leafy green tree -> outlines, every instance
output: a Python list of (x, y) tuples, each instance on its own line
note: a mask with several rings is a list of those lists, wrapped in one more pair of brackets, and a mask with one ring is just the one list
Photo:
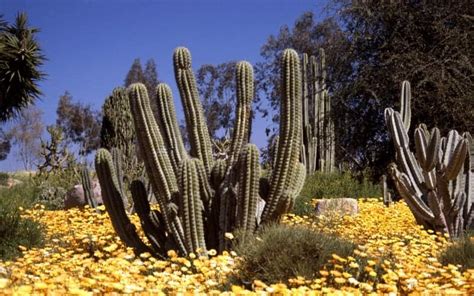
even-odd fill
[(334, 14), (320, 23), (316, 22), (312, 13), (306, 13), (296, 20), (294, 27), (283, 26), (278, 35), (269, 37), (261, 52), (264, 61), (257, 66), (258, 94), (269, 96), (272, 108), (277, 109), (276, 99), (280, 89), (269, 87), (278, 79), (277, 58), (285, 47), (292, 47), (301, 53), (316, 54), (319, 47), (325, 48), (328, 74), (327, 82), (332, 100), (332, 107), (336, 130), (336, 148), (338, 161), (347, 162), (353, 171), (368, 171), (375, 179), (384, 171), (393, 154), (389, 143), (383, 116), (384, 108), (398, 105), (402, 80), (409, 80), (412, 85), (413, 98), (412, 127), (423, 121), (430, 126), (437, 126), (442, 130), (453, 129), (474, 131), (474, 108), (473, 91), (474, 75), (472, 43), (472, 4), (467, 0), (444, 2), (414, 1), (365, 1), (333, 0), (330, 5)]
[(67, 90), (60, 98), (57, 109), (57, 124), (64, 132), (66, 141), (80, 145), (79, 155), (84, 156), (99, 148), (100, 144), (101, 116), (100, 112), (93, 110), (91, 105), (85, 105), (79, 102), (73, 102), (73, 98)]
[(5, 160), (7, 157), (11, 149), (11, 145), (10, 136), (6, 133), (0, 127), (0, 160)]
[(34, 106), (30, 106), (30, 107), (23, 109), (18, 116), (9, 132), (13, 144), (17, 146), (16, 152), (18, 158), (22, 163), (25, 170), (31, 170), (40, 156), (41, 145), (40, 141), (44, 128), (42, 117), (43, 112), (38, 108)]
[(227, 62), (215, 66), (210, 64), (202, 65), (197, 71), (196, 80), (204, 111), (206, 117), (210, 135), (212, 138), (217, 139), (219, 131), (223, 133), (222, 137), (230, 135), (230, 129), (233, 125), (234, 115), (233, 109), (236, 103), (235, 82), (235, 70), (236, 62)]
[(41, 92), (38, 86), (38, 82), (44, 78), (44, 74), (38, 69), (46, 60), (36, 39), (36, 34), (40, 31), (36, 28), (28, 27), (26, 14), (19, 12), (14, 23), (10, 25), (3, 21), (0, 15), (0, 121), (5, 121), (11, 118), (23, 108), (34, 102), (41, 94)]
[[(142, 83), (146, 86), (148, 94), (153, 98), (155, 93), (155, 89), (159, 82), (156, 68), (156, 64), (154, 59), (149, 59), (146, 63), (144, 72), (139, 58), (136, 58), (127, 74), (125, 79), (124, 86), (127, 87), (134, 83)], [(158, 112), (158, 106), (156, 100), (150, 100), (151, 107), (156, 118)]]

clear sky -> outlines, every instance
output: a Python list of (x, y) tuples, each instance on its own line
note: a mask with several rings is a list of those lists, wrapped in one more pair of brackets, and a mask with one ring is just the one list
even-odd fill
[[(0, 12), (8, 22), (12, 22), (16, 14), (21, 11), (26, 12), (29, 18), (29, 24), (39, 28), (38, 40), (48, 60), (41, 70), (49, 76), (39, 84), (44, 95), (38, 105), (44, 112), (44, 120), (46, 124), (54, 124), (56, 117), (56, 108), (59, 97), (67, 89), (75, 100), (91, 104), (99, 110), (104, 100), (114, 87), (122, 85), (126, 74), (135, 58), (140, 58), (142, 63), (151, 58), (156, 60), (159, 80), (171, 84), (178, 110), (181, 113), (181, 107), (173, 76), (172, 61), (173, 50), (179, 46), (186, 46), (191, 50), (194, 70), (203, 64), (215, 64), (233, 60), (246, 60), (254, 64), (261, 59), (260, 48), (271, 34), (277, 34), (281, 26), (287, 24), (292, 26), (297, 17), (306, 11), (313, 11), (316, 16), (321, 16), (326, 0), (244, 0), (240, 1), (208, 0), (203, 1), (165, 0), (113, 0), (0, 0)], [(264, 128), (270, 123), (257, 119), (254, 123), (252, 142), (261, 147), (266, 144)], [(6, 161), (0, 161), (0, 170), (12, 171), (22, 167), (15, 159), (13, 150)]]

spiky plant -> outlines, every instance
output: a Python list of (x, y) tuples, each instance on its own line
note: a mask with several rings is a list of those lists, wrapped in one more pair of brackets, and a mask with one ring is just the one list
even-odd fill
[(319, 57), (311, 56), (304, 54), (302, 59), (303, 101), (302, 105), (303, 119), (303, 144), (301, 152), (301, 158), (306, 167), (308, 175), (317, 171), (324, 172), (331, 172), (336, 168), (335, 159), (335, 139), (334, 124), (331, 112), (331, 100), (326, 85), (326, 77), (325, 56), (324, 49), (319, 49)]
[[(223, 250), (229, 247), (224, 234), (240, 229), (242, 234), (251, 235), (263, 223), (277, 221), (290, 210), (304, 182), (306, 169), (299, 161), (301, 141), (301, 76), (298, 54), (293, 50), (285, 50), (282, 59), (282, 85), (283, 89), (279, 143), (274, 162), (275, 166), (270, 180), (261, 179), (258, 148), (248, 142), (250, 131), (250, 113), (254, 92), (253, 69), (247, 61), (238, 63), (236, 69), (237, 100), (236, 117), (229, 156), (225, 159), (214, 159), (211, 142), (191, 65), (191, 56), (187, 48), (176, 48), (173, 59), (176, 79), (184, 108), (191, 149), (189, 153), (185, 150), (176, 117), (171, 89), (165, 84), (159, 84), (153, 97), (158, 101), (159, 115), (155, 118), (151, 110), (149, 96), (143, 84), (133, 84), (127, 89), (140, 150), (143, 155), (146, 170), (159, 205), (159, 212), (149, 206), (143, 182), (137, 180), (132, 183), (132, 196), (146, 236), (151, 246), (143, 244), (125, 213), (115, 168), (110, 153), (101, 148), (96, 155), (96, 169), (103, 192), (103, 199), (115, 229), (124, 242), (138, 252), (149, 251), (158, 256), (163, 256), (166, 250), (173, 248), (183, 255), (198, 251), (202, 253), (207, 249)], [(260, 188), (263, 183), (265, 189)]]
[(35, 36), (39, 29), (27, 27), (27, 16), (23, 12), (17, 15), (14, 25), (8, 25), (3, 22), (0, 23), (0, 121), (8, 120), (22, 109), (30, 104), (42, 94), (38, 87), (38, 82), (44, 78), (44, 74), (38, 70), (45, 60)]
[(421, 124), (415, 129), (414, 138), (416, 151), (415, 155), (410, 149), (408, 133), (410, 125), (410, 102), (411, 98), (410, 85), (406, 80), (402, 84), (401, 113), (389, 108), (385, 110), (386, 123), (395, 146), (397, 164), (391, 164), (388, 171), (395, 183), (399, 195), (403, 197), (413, 213), (418, 223), (429, 229), (446, 233), (453, 237), (458, 237), (464, 230), (474, 228), (474, 175), (471, 160), (472, 155), (469, 151), (474, 144), (469, 133), (459, 134), (456, 130), (451, 130), (446, 137), (441, 137), (439, 129), (433, 128), (430, 132), (425, 125)]

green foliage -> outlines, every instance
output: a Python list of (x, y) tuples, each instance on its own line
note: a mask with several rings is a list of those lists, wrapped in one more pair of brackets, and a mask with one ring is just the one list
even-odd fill
[(124, 176), (125, 188), (128, 188), (132, 180), (136, 179), (143, 174), (143, 163), (138, 161), (136, 147), (136, 135), (128, 97), (124, 88), (118, 87), (112, 93), (105, 101), (102, 110), (103, 115), (101, 131), (100, 135), (101, 147), (110, 150), (117, 147), (121, 152), (122, 171)]
[(57, 114), (56, 124), (63, 129), (65, 140), (80, 145), (79, 155), (84, 156), (99, 148), (100, 142), (101, 121), (102, 117), (100, 113), (92, 108), (91, 104), (83, 104), (80, 102), (73, 102), (73, 98), (67, 90), (60, 98), (56, 112)]
[(39, 68), (43, 63), (45, 59), (39, 46), (36, 39), (36, 35), (40, 30), (27, 26), (27, 16), (23, 12), (17, 15), (14, 24), (8, 25), (0, 19), (0, 121), (6, 121), (12, 117), (23, 108), (30, 104), (42, 94), (38, 87), (38, 82), (44, 78), (44, 74), (39, 71)]
[(316, 198), (320, 199), (325, 198), (340, 198), (344, 197), (349, 198), (363, 198), (380, 197), (382, 193), (380, 185), (373, 184), (367, 179), (364, 178), (361, 183), (355, 179), (348, 173), (341, 173), (337, 172), (331, 173), (326, 173), (316, 172), (316, 173), (306, 178), (305, 184), (299, 196), (296, 200), (293, 212), (299, 215), (307, 215), (313, 213), (313, 208), (311, 204), (311, 200)]
[(41, 245), (43, 238), (43, 230), (40, 224), (34, 221), (28, 219), (24, 219), (20, 217), (19, 207), (28, 208), (32, 206), (35, 202), (35, 198), (37, 194), (37, 189), (31, 180), (13, 188), (0, 188), (0, 259), (7, 260), (19, 255), (18, 246), (32, 247)]
[(457, 265), (461, 265), (461, 271), (474, 268), (474, 231), (470, 231), (466, 232), (459, 238), (449, 247), (440, 255), (440, 262), (444, 265), (450, 264)]
[(302, 227), (298, 227), (274, 224), (265, 226), (256, 235), (249, 237), (244, 237), (237, 235), (237, 242), (234, 248), (238, 255), (243, 257), (243, 261), (239, 269), (238, 279), (245, 283), (250, 283), (257, 278), (267, 283), (287, 282), (291, 278), (295, 278), (301, 276), (308, 278), (314, 278), (318, 276), (318, 271), (322, 269), (332, 254), (336, 254), (342, 257), (346, 257), (352, 254), (355, 247), (353, 243), (343, 240), (339, 238)]
[(11, 176), (7, 173), (5, 172), (0, 172), (0, 185), (3, 186), (7, 186), (8, 180), (10, 177)]

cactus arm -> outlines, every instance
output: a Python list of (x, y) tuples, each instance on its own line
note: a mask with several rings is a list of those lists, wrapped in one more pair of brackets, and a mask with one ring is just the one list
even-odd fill
[(132, 247), (138, 253), (148, 252), (153, 253), (151, 249), (142, 242), (137, 233), (134, 226), (130, 221), (125, 210), (119, 188), (118, 181), (115, 171), (111, 154), (106, 149), (99, 149), (96, 155), (95, 162), (96, 171), (101, 185), (102, 196), (103, 200), (112, 222), (113, 227), (121, 239), (128, 247)]
[(147, 197), (147, 191), (144, 184), (141, 180), (135, 180), (131, 182), (130, 188), (132, 195), (136, 212), (140, 219), (143, 231), (148, 239), (156, 254), (161, 255), (159, 256), (164, 257), (165, 251), (164, 244), (165, 246), (166, 238), (165, 232), (160, 224), (159, 217), (151, 218), (156, 215), (160, 215), (160, 213), (155, 213), (151, 212), (150, 206)]
[(187, 153), (185, 149), (178, 123), (175, 110), (172, 93), (170, 87), (164, 83), (160, 83), (156, 89), (156, 97), (158, 109), (158, 117), (159, 125), (165, 144), (170, 155), (170, 159), (175, 173), (179, 171), (180, 162), (187, 157)]
[(236, 226), (242, 229), (247, 234), (253, 234), (256, 227), (256, 215), (259, 184), (260, 173), (259, 156), (258, 148), (252, 144), (247, 144), (244, 148), (240, 156), (239, 161), (240, 168), (239, 173), (239, 183), (238, 192), (237, 211)]
[(173, 170), (169, 156), (166, 152), (163, 140), (151, 109), (149, 100), (145, 86), (139, 83), (130, 85), (128, 90), (135, 126), (138, 133), (138, 141), (140, 148), (146, 160), (145, 167), (147, 172), (160, 208), (162, 211), (166, 229), (173, 237), (181, 252), (185, 251), (183, 240), (184, 234), (178, 217), (171, 212), (172, 204), (172, 197), (178, 192), (176, 176)]
[(467, 146), (468, 146), (465, 140), (464, 139), (460, 139), (456, 146), (453, 153), (452, 153), (451, 157), (448, 161), (445, 172), (445, 176), (448, 180), (452, 180), (456, 178), (463, 167), (464, 165), (464, 161), (466, 157), (468, 149)]
[(183, 222), (183, 226), (185, 237), (185, 244), (188, 253), (194, 252), (199, 248), (205, 251), (206, 247), (204, 236), (204, 229), (202, 211), (203, 213), (203, 207), (200, 195), (198, 169), (196, 163), (201, 160), (193, 159), (186, 159), (183, 163), (180, 169), (179, 177), (180, 199), (180, 203), (179, 207), (180, 211), (180, 216)]
[(81, 177), (83, 190), (85, 198), (88, 204), (91, 208), (97, 208), (97, 203), (94, 197), (94, 193), (92, 187), (92, 183), (88, 168), (84, 167), (81, 171)]
[(127, 197), (125, 193), (124, 184), (124, 177), (122, 167), (122, 156), (121, 152), (119, 148), (112, 148), (110, 152), (111, 152), (112, 157), (115, 169), (116, 169), (116, 173), (118, 182), (119, 189), (122, 197), (125, 208), (125, 209), (129, 209), (129, 206)]
[(191, 55), (188, 49), (180, 47), (175, 50), (174, 57), (174, 65), (175, 75), (185, 113), (186, 125), (189, 135), (191, 147), (191, 156), (202, 160), (207, 174), (210, 175), (213, 164), (211, 139), (210, 138), (202, 106), (199, 98), (194, 75), (191, 68)]
[(403, 81), (402, 86), (401, 99), (400, 97), (401, 104), (400, 111), (403, 121), (403, 125), (404, 125), (407, 132), (410, 128), (411, 118), (411, 87), (409, 82), (407, 81)]
[(236, 87), (237, 105), (235, 122), (231, 145), (231, 155), (229, 159), (229, 165), (230, 165), (237, 160), (244, 145), (247, 144), (250, 134), (250, 121), (252, 108), (251, 106), (254, 95), (254, 80), (253, 69), (250, 63), (243, 61), (236, 64)]
[(280, 219), (276, 211), (281, 199), (284, 198), (284, 192), (291, 181), (297, 169), (300, 151), (301, 139), (301, 81), (300, 77), (301, 73), (299, 65), (299, 59), (297, 53), (293, 50), (285, 50), (283, 54), (282, 63), (282, 91), (283, 95), (282, 99), (281, 110), (279, 146), (275, 169), (272, 176), (270, 192), (265, 208), (262, 214), (262, 223)]

